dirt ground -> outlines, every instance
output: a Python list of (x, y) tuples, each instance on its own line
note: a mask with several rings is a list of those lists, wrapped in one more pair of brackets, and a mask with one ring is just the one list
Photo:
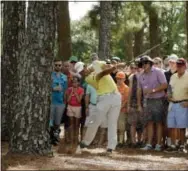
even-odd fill
[(114, 153), (110, 156), (104, 156), (105, 149), (103, 148), (88, 149), (84, 150), (82, 154), (78, 155), (74, 155), (62, 154), (58, 153), (58, 147), (53, 147), (54, 156), (52, 157), (31, 156), (11, 154), (12, 155), (6, 155), (8, 148), (8, 143), (2, 142), (1, 146), (2, 152), (2, 164), (3, 170), (63, 170), (164, 170), (188, 170), (188, 154), (167, 154), (163, 152), (145, 152), (135, 149), (130, 149), (126, 148), (121, 150), (119, 149)]

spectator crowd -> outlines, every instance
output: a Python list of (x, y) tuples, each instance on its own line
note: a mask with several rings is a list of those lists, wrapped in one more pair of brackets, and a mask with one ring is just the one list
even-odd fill
[(145, 55), (137, 58), (128, 64), (121, 62), (120, 57), (113, 57), (104, 61), (100, 61), (97, 54), (94, 53), (90, 55), (91, 64), (86, 64), (80, 61), (74, 56), (70, 57), (69, 61), (64, 62), (58, 59), (54, 59), (54, 70), (52, 73), (52, 87), (50, 121), (50, 136), (51, 144), (61, 146), (60, 140), (61, 124), (64, 126), (64, 141), (63, 145), (69, 151), (77, 146), (75, 153), (81, 153), (83, 148), (91, 146), (98, 147), (105, 146), (107, 154), (111, 154), (116, 148), (137, 148), (144, 151), (151, 150), (169, 152), (174, 152), (187, 153), (186, 129), (188, 128), (188, 79), (187, 62), (184, 58), (180, 58), (174, 54), (170, 55), (164, 60), (159, 57), (151, 58)]

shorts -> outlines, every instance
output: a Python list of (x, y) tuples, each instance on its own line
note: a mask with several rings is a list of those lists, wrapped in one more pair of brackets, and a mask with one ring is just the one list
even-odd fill
[(68, 105), (67, 110), (67, 116), (71, 117), (80, 118), (81, 118), (81, 106), (74, 106)]
[(61, 124), (61, 120), (65, 109), (65, 105), (63, 104), (61, 105), (51, 105), (50, 118), (50, 126), (57, 125), (59, 126)]
[(169, 108), (169, 110), (167, 118), (167, 124), (168, 128), (188, 128), (188, 108), (185, 108), (181, 106), (181, 103), (170, 103)]
[(118, 130), (125, 131), (126, 127), (126, 114), (121, 112), (118, 119)]
[(143, 111), (144, 111), (144, 124), (146, 124), (150, 121), (154, 122), (155, 123), (162, 122), (164, 121), (165, 113), (165, 108), (164, 103), (165, 99), (163, 98), (159, 98), (157, 99), (147, 99), (147, 104)]
[(130, 125), (134, 125), (139, 128), (143, 126), (141, 126), (143, 123), (143, 114), (139, 113), (137, 109), (137, 106), (133, 106), (130, 108), (130, 112), (128, 114), (128, 122)]

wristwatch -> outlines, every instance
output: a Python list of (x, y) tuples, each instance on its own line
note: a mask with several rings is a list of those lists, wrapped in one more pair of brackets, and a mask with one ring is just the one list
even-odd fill
[(152, 93), (155, 93), (157, 91), (154, 89), (152, 89)]

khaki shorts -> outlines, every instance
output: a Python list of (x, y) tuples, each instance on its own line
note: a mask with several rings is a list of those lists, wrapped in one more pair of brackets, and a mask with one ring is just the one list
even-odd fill
[(67, 110), (67, 116), (72, 117), (81, 118), (81, 106), (72, 106), (68, 105)]
[(127, 114), (123, 113), (120, 113), (118, 120), (118, 130), (125, 131), (126, 127), (126, 126), (127, 120), (126, 122), (127, 118)]

